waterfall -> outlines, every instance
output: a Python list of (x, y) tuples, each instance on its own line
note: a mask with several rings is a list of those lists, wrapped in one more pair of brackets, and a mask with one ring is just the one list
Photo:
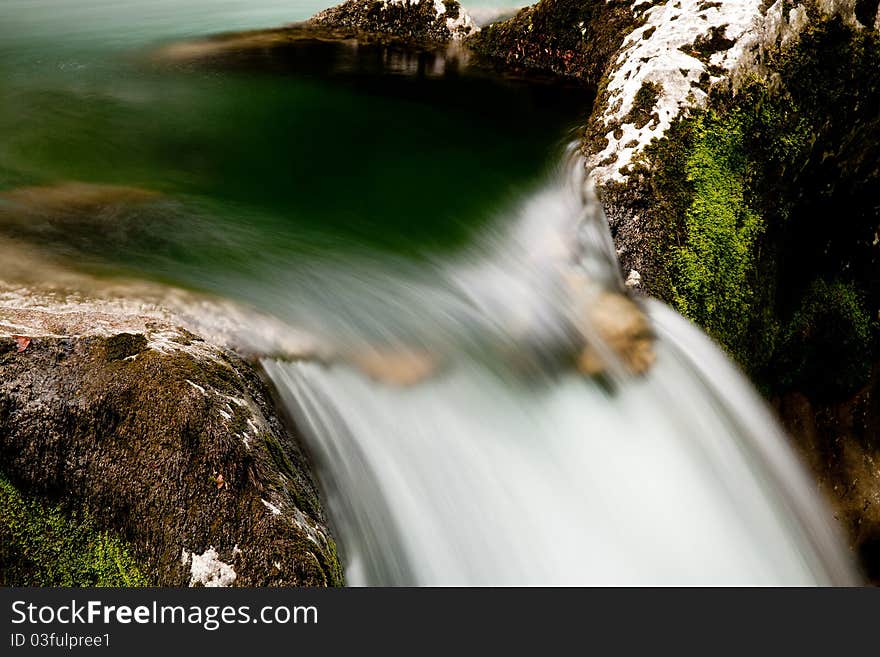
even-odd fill
[[(289, 362), (267, 359), (263, 363), (314, 458), (351, 585), (794, 585), (853, 583), (856, 577), (825, 510), (771, 414), (743, 376), (699, 330), (657, 301), (641, 304), (655, 332), (653, 365), (643, 374), (627, 374), (596, 327), (578, 321), (577, 295), (592, 303), (598, 291), (620, 293), (621, 285), (610, 237), (599, 204), (584, 192), (583, 162), (572, 156), (558, 175), (514, 209), (475, 249), (419, 278), (369, 276), (372, 293), (361, 310), (351, 309), (351, 324), (366, 312), (373, 326), (361, 348), (379, 336), (381, 353), (428, 353), (430, 365), (403, 385), (373, 376), (353, 359)], [(598, 350), (608, 365), (598, 376), (583, 375), (571, 363), (579, 338)], [(572, 274), (585, 284), (570, 287)]]

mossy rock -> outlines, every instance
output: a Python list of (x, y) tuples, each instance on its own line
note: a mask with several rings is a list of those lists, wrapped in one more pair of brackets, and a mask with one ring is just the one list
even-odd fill
[(438, 14), (434, 2), (370, 0), (348, 0), (338, 5), (320, 12), (311, 19), (309, 23), (333, 29), (351, 30), (355, 33), (378, 34), (410, 45), (431, 46), (446, 44), (452, 39), (466, 36), (473, 31), (473, 25), (460, 20), (463, 12), (458, 0), (443, 0), (442, 13)]
[(0, 475), (0, 586), (106, 586), (125, 587), (146, 586), (151, 583), (140, 570), (131, 552), (130, 547), (110, 532), (98, 530), (93, 519), (86, 513), (65, 511), (61, 507), (33, 497), (26, 497), (4, 477)]
[[(846, 25), (841, 19), (815, 13), (800, 38), (767, 54), (767, 72), (744, 79), (735, 91), (723, 83), (711, 89), (707, 107), (678, 117), (663, 138), (648, 145), (630, 168), (628, 182), (608, 184), (602, 194), (625, 270), (638, 269), (646, 292), (666, 300), (709, 332), (769, 394), (791, 384), (806, 385), (802, 372), (822, 370), (808, 367), (805, 359), (815, 358), (836, 370), (828, 377), (838, 391), (855, 388), (866, 376), (858, 358), (871, 358), (867, 346), (877, 338), (875, 324), (866, 329), (857, 316), (880, 306), (879, 257), (875, 238), (880, 194), (880, 51), (878, 34)], [(860, 312), (851, 304), (834, 306), (854, 332), (845, 340), (858, 354), (831, 360), (796, 336), (809, 313), (805, 308), (817, 290), (807, 290), (814, 280), (827, 281), (826, 290), (858, 289)]]
[(580, 80), (592, 86), (598, 85), (613, 56), (618, 50), (624, 38), (639, 23), (639, 17), (633, 15), (631, 0), (543, 0), (522, 10), (508, 20), (489, 25), (467, 39), (467, 44), (475, 53), (506, 68), (516, 68), (547, 73)]
[[(26, 351), (17, 352), (12, 342), (0, 359), (0, 473), (18, 489), (4, 488), (3, 526), (11, 537), (3, 558), (16, 574), (12, 579), (42, 585), (89, 585), (109, 580), (113, 562), (138, 565), (132, 582), (176, 586), (192, 584), (189, 558), (212, 550), (235, 571), (235, 586), (323, 586), (343, 583), (334, 541), (326, 525), (308, 459), (274, 408), (270, 392), (255, 368), (232, 354), (196, 339), (187, 347), (164, 343), (159, 351), (141, 334), (122, 333), (111, 337), (94, 336), (75, 338), (34, 337)], [(67, 546), (82, 551), (81, 560), (66, 556), (56, 570), (47, 569), (42, 556)], [(46, 522), (34, 521), (43, 512)]]

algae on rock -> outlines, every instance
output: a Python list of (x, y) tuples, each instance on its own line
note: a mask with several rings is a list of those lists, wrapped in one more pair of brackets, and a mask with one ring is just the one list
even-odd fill
[(127, 587), (146, 586), (152, 583), (142, 573), (131, 553), (131, 548), (110, 532), (97, 530), (93, 519), (88, 514), (66, 511), (60, 506), (53, 506), (36, 498), (26, 497), (4, 477), (0, 474), (0, 586), (122, 586)]

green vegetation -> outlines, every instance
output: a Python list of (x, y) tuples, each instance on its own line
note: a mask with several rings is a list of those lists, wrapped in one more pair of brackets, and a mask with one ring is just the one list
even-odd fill
[(0, 474), (0, 584), (17, 586), (148, 586), (148, 581), (140, 571), (124, 542), (106, 532), (98, 531), (88, 514), (67, 513), (60, 507), (24, 495), (4, 477)]
[(743, 120), (741, 113), (735, 110), (723, 118), (710, 111), (694, 120), (693, 141), (685, 165), (686, 180), (693, 185), (693, 199), (685, 214), (685, 243), (675, 249), (674, 262), (680, 283), (675, 287), (674, 299), (681, 312), (700, 324), (712, 335), (723, 340), (734, 353), (742, 353), (748, 339), (748, 325), (744, 320), (751, 316), (756, 284), (755, 275), (756, 243), (763, 230), (763, 220), (746, 203), (747, 170), (748, 160), (744, 149)]
[[(852, 283), (830, 282), (819, 279), (810, 285), (797, 311), (785, 329), (782, 352), (786, 361), (784, 371), (786, 378), (783, 384), (809, 392), (815, 397), (825, 397), (847, 392), (863, 383), (870, 374), (871, 362), (865, 358), (866, 345), (871, 343), (872, 321), (864, 307), (864, 299)], [(828, 367), (829, 363), (834, 363), (836, 367)]]
[(666, 270), (658, 274), (659, 290), (653, 290), (709, 332), (764, 386), (774, 391), (792, 387), (822, 395), (843, 395), (857, 388), (868, 377), (877, 328), (869, 309), (880, 306), (880, 289), (872, 251), (880, 187), (880, 47), (877, 34), (848, 27), (841, 21), (816, 14), (797, 42), (768, 54), (766, 74), (743, 81), (738, 89), (712, 88), (708, 106), (676, 121), (665, 138), (650, 145), (632, 171), (644, 178), (651, 201), (650, 220)]

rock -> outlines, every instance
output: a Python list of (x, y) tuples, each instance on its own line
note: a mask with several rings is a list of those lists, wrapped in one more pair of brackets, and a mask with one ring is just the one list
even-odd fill
[(589, 168), (597, 185), (624, 180), (626, 168), (641, 149), (653, 139), (666, 133), (673, 119), (688, 107), (703, 106), (707, 98), (708, 84), (719, 81), (741, 63), (756, 36), (756, 23), (760, 18), (761, 0), (741, 0), (717, 2), (698, 0), (683, 0), (676, 3), (633, 2), (633, 12), (639, 12), (638, 26), (626, 35), (609, 70), (588, 130), (592, 140), (585, 144)]
[(328, 344), (305, 332), (296, 330), (256, 309), (226, 300), (139, 280), (97, 278), (69, 269), (64, 263), (22, 241), (11, 241), (0, 238), (0, 333), (7, 335), (69, 337), (92, 335), (107, 337), (126, 332), (147, 334), (151, 346), (158, 348), (202, 342), (233, 351), (250, 360), (262, 357), (330, 359), (335, 352)]
[(600, 294), (585, 307), (581, 323), (588, 338), (577, 359), (577, 367), (582, 373), (594, 376), (604, 373), (613, 368), (610, 359), (630, 374), (643, 374), (649, 370), (656, 358), (653, 346), (654, 334), (648, 318), (634, 302), (623, 294), (605, 292)]
[[(210, 344), (185, 329), (135, 314), (126, 316), (110, 304), (103, 315), (98, 301), (79, 306), (0, 307), (0, 527), (0, 581), (7, 585), (146, 583), (157, 585), (322, 586), (342, 584), (341, 570), (307, 460), (295, 438), (274, 409), (271, 393), (254, 367), (226, 348)], [(80, 581), (31, 559), (41, 542), (56, 539), (42, 531), (26, 532), (9, 514), (40, 516), (39, 508), (52, 509), (60, 524), (79, 517), (70, 527), (89, 526), (91, 539), (70, 538), (69, 544), (85, 549), (100, 538), (131, 562), (128, 572), (106, 579), (101, 567), (78, 569)], [(29, 347), (21, 352), (9, 329), (27, 328)]]
[[(656, 248), (656, 243), (669, 241), (659, 234), (668, 224), (664, 209), (652, 204), (651, 182), (644, 180), (645, 149), (655, 140), (662, 139), (676, 122), (707, 106), (711, 89), (738, 86), (758, 75), (773, 74), (767, 67), (777, 49), (793, 42), (804, 29), (826, 15), (835, 15), (856, 28), (869, 27), (877, 20), (869, 3), (825, 0), (804, 0), (792, 3), (755, 0), (726, 0), (715, 2), (689, 0), (673, 3), (638, 0), (628, 3), (631, 21), (619, 20), (626, 31), (621, 37), (618, 50), (603, 60), (608, 63), (582, 145), (591, 180), (600, 196), (621, 256), (622, 271), (638, 270), (645, 279), (641, 291), (670, 301), (674, 275), (668, 272), (670, 250)], [(562, 16), (561, 4), (540, 3), (536, 7), (556, 7), (557, 15)]]
[(610, 291), (590, 279), (583, 271), (571, 270), (565, 275), (568, 311), (574, 331), (580, 338), (575, 363), (581, 373), (593, 376), (615, 373), (645, 374), (655, 362), (654, 335), (650, 321), (637, 302), (622, 292)]
[(124, 244), (127, 240), (148, 242), (151, 231), (160, 232), (169, 228), (169, 217), (173, 216), (170, 202), (155, 191), (134, 187), (86, 183), (79, 181), (63, 181), (56, 184), (21, 188), (0, 192), (0, 234), (10, 239), (27, 240), (45, 249), (51, 248), (67, 254), (74, 250), (88, 251), (89, 246), (103, 244)]
[(343, 357), (343, 360), (353, 364), (366, 375), (379, 382), (397, 386), (408, 386), (417, 384), (434, 374), (438, 366), (436, 358), (427, 352), (401, 347), (395, 349), (372, 347)]
[(639, 186), (640, 178), (629, 175), (632, 165), (640, 161), (643, 150), (655, 139), (663, 137), (676, 119), (690, 109), (705, 106), (710, 86), (728, 78), (752, 53), (762, 29), (761, 0), (706, 2), (699, 0), (683, 0), (677, 3), (631, 2), (632, 23), (605, 71), (599, 94), (585, 132), (582, 147), (592, 183), (596, 186), (610, 224), (617, 248), (621, 251), (620, 265), (623, 272), (635, 270), (647, 279), (637, 289), (670, 300), (663, 287), (668, 284), (667, 264), (663, 259), (670, 254), (655, 249), (657, 228), (652, 219), (649, 195)]
[(792, 391), (775, 397), (774, 404), (786, 428), (796, 439), (796, 444), (816, 475), (819, 487), (829, 501), (836, 517), (845, 528), (851, 549), (859, 557), (869, 581), (880, 585), (880, 444), (877, 440), (880, 430), (880, 364), (875, 363), (871, 380), (849, 398), (833, 401), (815, 400), (800, 392)]
[(313, 24), (336, 29), (347, 29), (362, 33), (380, 34), (413, 44), (445, 44), (451, 41), (460, 40), (479, 31), (474, 22), (457, 0), (349, 0), (317, 14), (309, 21)]
[(632, 0), (544, 0), (521, 10), (513, 18), (486, 26), (478, 33), (470, 37), (466, 43), (476, 53), (503, 67), (543, 72), (580, 80), (594, 87), (598, 85), (611, 59), (618, 50), (624, 37), (639, 21), (638, 12), (634, 9)]
[(641, 286), (641, 276), (639, 272), (633, 269), (631, 269), (625, 281), (626, 288), (637, 288)]

